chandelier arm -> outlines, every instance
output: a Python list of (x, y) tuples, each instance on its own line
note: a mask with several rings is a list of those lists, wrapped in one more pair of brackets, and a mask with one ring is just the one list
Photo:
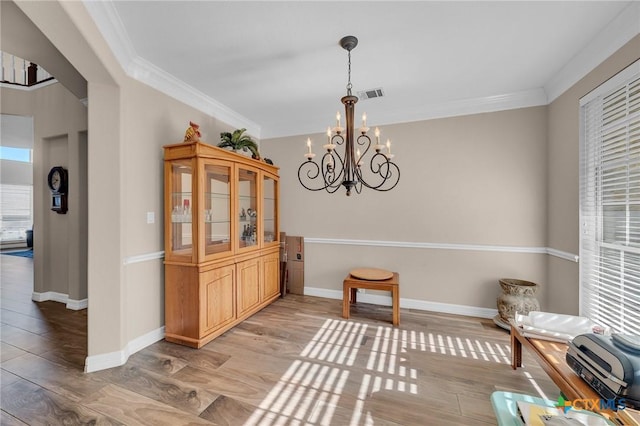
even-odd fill
[[(339, 169), (339, 172), (335, 180), (339, 180), (343, 178), (345, 168), (344, 165), (344, 160), (342, 156), (335, 150), (333, 150), (332, 153), (338, 161), (334, 161), (334, 169), (337, 168)], [(338, 162), (340, 163), (338, 167)], [(338, 185), (342, 184), (340, 182)]]
[[(389, 168), (388, 165), (391, 161), (384, 153), (378, 152), (371, 158), (370, 165), (370, 169), (372, 173), (382, 176), (382, 170), (383, 166), (387, 166), (387, 176), (384, 176), (383, 179), (388, 179)], [(377, 158), (378, 162), (375, 162)]]
[[(327, 186), (339, 188), (341, 183), (339, 181), (342, 174), (342, 167), (339, 168), (340, 172), (336, 175), (336, 161), (331, 153), (328, 152), (323, 155), (321, 166), (322, 173), (324, 181)], [(329, 167), (330, 162), (329, 160), (330, 158), (334, 166)]]
[[(326, 189), (326, 182), (324, 187), (313, 188), (308, 186), (303, 182), (302, 178), (306, 173), (306, 178), (311, 181), (315, 181), (315, 180), (320, 174), (320, 168), (315, 161), (308, 160), (301, 164), (298, 170), (298, 178), (301, 185), (306, 189), (312, 191), (318, 191)], [(306, 168), (310, 169), (305, 172), (302, 168)]]
[(341, 185), (336, 185), (338, 186), (328, 186), (324, 189), (329, 193), (334, 193), (340, 189)]
[[(344, 138), (340, 135), (334, 135), (332, 138), (332, 143), (338, 146), (342, 146), (345, 142)], [(334, 149), (333, 151), (337, 157), (341, 160), (341, 164), (344, 165), (344, 160), (342, 156), (340, 156), (339, 152)]]
[[(362, 181), (363, 185), (368, 188), (373, 189), (379, 191), (388, 191), (396, 187), (400, 179), (400, 172), (399, 168), (396, 164), (391, 161), (387, 159), (387, 160), (377, 165), (379, 170), (376, 174), (383, 178), (379, 184), (375, 185), (364, 180)], [(373, 163), (375, 156), (371, 159), (371, 163)], [(378, 154), (383, 156), (385, 154)], [(391, 185), (387, 187), (384, 185)], [(371, 165), (371, 166), (373, 170), (373, 165)], [(385, 171), (383, 174), (383, 168)]]
[(356, 140), (358, 145), (364, 147), (366, 144), (366, 147), (360, 156), (360, 159), (364, 158), (370, 149), (371, 147), (371, 140), (369, 136), (365, 134), (361, 134)]

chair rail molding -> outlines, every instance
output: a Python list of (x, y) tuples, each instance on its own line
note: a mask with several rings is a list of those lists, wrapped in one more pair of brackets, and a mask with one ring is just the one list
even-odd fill
[(303, 242), (313, 244), (348, 245), (384, 247), (413, 248), (450, 250), (485, 251), (515, 253), (546, 254), (575, 262), (579, 262), (579, 256), (574, 254), (547, 247), (506, 246), (488, 245), (422, 242), (391, 241), (375, 240), (341, 239), (323, 238), (305, 238)]

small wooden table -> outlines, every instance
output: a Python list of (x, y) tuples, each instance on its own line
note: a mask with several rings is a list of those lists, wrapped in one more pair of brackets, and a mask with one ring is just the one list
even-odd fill
[[(576, 374), (566, 361), (565, 356), (568, 347), (566, 344), (534, 338), (525, 337), (520, 328), (511, 323), (511, 342), (512, 366), (514, 370), (522, 366), (522, 346), (526, 347), (536, 358), (539, 364), (561, 391), (568, 400), (584, 399), (599, 400), (600, 396), (580, 377)], [(639, 425), (637, 411), (626, 409), (616, 412), (604, 411), (610, 418), (621, 420), (623, 425)]]
[(350, 315), (350, 304), (356, 304), (357, 288), (386, 291), (390, 291), (392, 296), (392, 321), (394, 326), (398, 326), (400, 321), (399, 306), (399, 273), (393, 272), (392, 278), (381, 280), (367, 280), (354, 277), (349, 273), (343, 282), (343, 318), (349, 319)]

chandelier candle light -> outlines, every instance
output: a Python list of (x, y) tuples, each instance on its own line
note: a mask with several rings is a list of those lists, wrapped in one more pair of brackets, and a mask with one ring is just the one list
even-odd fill
[[(303, 187), (312, 191), (325, 190), (330, 193), (334, 193), (343, 185), (346, 190), (346, 195), (350, 197), (352, 188), (359, 194), (363, 186), (378, 191), (388, 191), (392, 189), (399, 183), (400, 171), (398, 167), (392, 160), (394, 156), (391, 152), (391, 140), (386, 140), (386, 146), (380, 143), (380, 130), (375, 128), (375, 143), (372, 154), (364, 170), (365, 158), (370, 150), (372, 142), (368, 135), (367, 118), (366, 113), (362, 115), (362, 122), (357, 139), (354, 140), (354, 121), (355, 105), (358, 100), (357, 96), (352, 95), (351, 72), (351, 50), (357, 46), (358, 40), (353, 36), (345, 36), (340, 41), (340, 46), (348, 52), (348, 76), (347, 93), (341, 100), (345, 107), (346, 128), (341, 127), (341, 116), (339, 111), (336, 115), (336, 126), (327, 128), (327, 143), (322, 147), (326, 151), (322, 156), (319, 163), (314, 160), (315, 154), (312, 150), (312, 141), (308, 137), (306, 143), (308, 152), (303, 155), (307, 159), (300, 166), (298, 170), (298, 178)], [(365, 179), (364, 172), (368, 168), (370, 172)], [(342, 154), (335, 149), (343, 146)], [(386, 148), (387, 152), (382, 152)]]

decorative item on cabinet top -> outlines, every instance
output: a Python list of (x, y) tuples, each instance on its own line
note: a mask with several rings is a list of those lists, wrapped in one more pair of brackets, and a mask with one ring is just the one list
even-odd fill
[(185, 133), (184, 142), (197, 142), (199, 141), (201, 136), (201, 132), (199, 130), (199, 125), (190, 121), (189, 126), (186, 131)]
[(224, 148), (229, 148), (237, 152), (251, 152), (253, 159), (260, 160), (260, 156), (257, 145), (249, 135), (245, 135), (244, 133), (247, 129), (243, 128), (234, 130), (233, 133), (227, 132), (221, 132), (220, 134), (221, 140), (217, 147)]

